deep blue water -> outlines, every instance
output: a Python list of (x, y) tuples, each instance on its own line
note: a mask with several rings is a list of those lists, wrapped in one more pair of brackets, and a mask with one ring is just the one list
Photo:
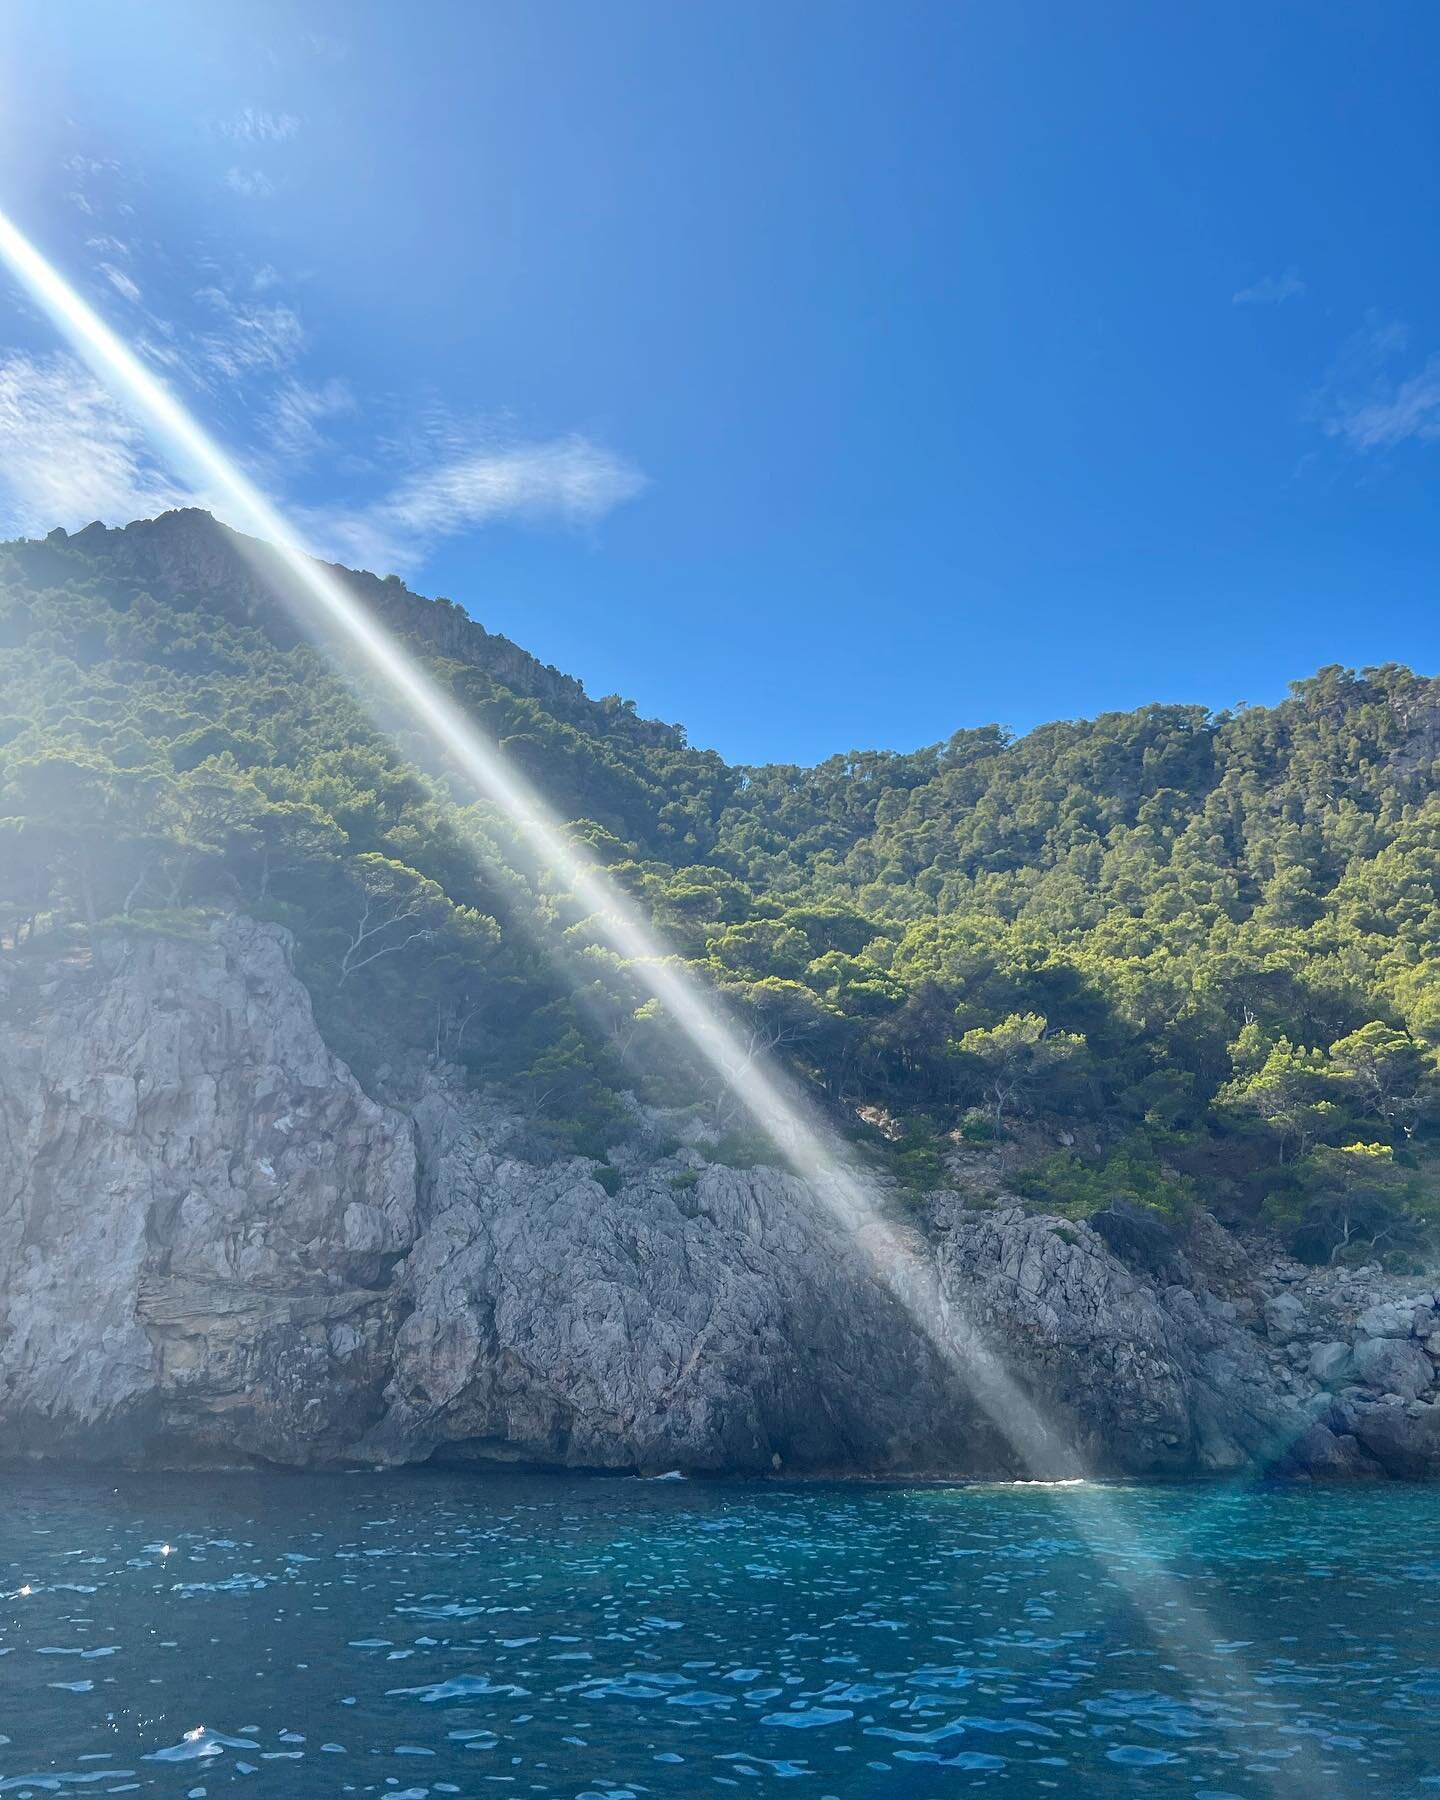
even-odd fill
[(337, 1795), (662, 1796), (768, 1791), (792, 1800), (966, 1794), (1088, 1796), (1440, 1795), (1440, 1491), (730, 1485), (426, 1473), (345, 1478), (0, 1476), (0, 1793)]

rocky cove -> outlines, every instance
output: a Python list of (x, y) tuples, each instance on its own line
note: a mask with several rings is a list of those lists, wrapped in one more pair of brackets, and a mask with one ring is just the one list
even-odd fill
[[(8, 974), (0, 1042), (0, 1456), (179, 1466), (329, 1467), (445, 1460), (585, 1469), (1006, 1475), (1026, 1473), (965, 1391), (964, 1356), (905, 1308), (800, 1179), (772, 1168), (734, 1169), (638, 1139), (614, 1184), (583, 1159), (527, 1160), (523, 1117), (431, 1068), (373, 1099), (322, 1042), (283, 930), (232, 914), (198, 937), (118, 936), (98, 961)], [(1227, 1233), (1203, 1210), (1176, 1239), (1116, 1213), (1093, 1226), (951, 1195), (934, 1200), (924, 1230), (905, 1224), (907, 1253), (931, 1259), (946, 1306), (995, 1348), (1053, 1426), (1056, 1452), (1097, 1473), (1175, 1475), (1254, 1469), (1294, 1475), (1418, 1478), (1440, 1474), (1440, 1323), (1435, 1286), (1366, 1269), (1311, 1269)]]

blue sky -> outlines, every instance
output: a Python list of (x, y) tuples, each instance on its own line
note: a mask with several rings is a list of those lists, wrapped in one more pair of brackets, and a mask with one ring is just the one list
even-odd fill
[[(911, 747), (990, 719), (1016, 727), (1150, 700), (1268, 701), (1321, 663), (1399, 660), (1436, 670), (1440, 447), (1440, 110), (1432, 103), (1440, 16), (1428, 5), (854, 4), (841, 0), (264, 4), (19, 0), (0, 26), (0, 202), (331, 552), (452, 597), (598, 693), (618, 690), (736, 760), (810, 759), (857, 746)], [(0, 289), (0, 526), (13, 531), (130, 517), (191, 496), (15, 294)]]

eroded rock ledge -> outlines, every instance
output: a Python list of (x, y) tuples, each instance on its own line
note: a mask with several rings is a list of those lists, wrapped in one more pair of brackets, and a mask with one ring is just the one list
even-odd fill
[(983, 1336), (1050, 1422), (1053, 1470), (1172, 1474), (1243, 1469), (1412, 1478), (1440, 1474), (1440, 1299), (1433, 1287), (1363, 1271), (1316, 1271), (1251, 1254), (1201, 1213), (1183, 1243), (1153, 1245), (1013, 1209), (941, 1204), (927, 1239), (904, 1227), (866, 1246), (794, 1175), (637, 1151), (612, 1197), (579, 1159), (539, 1165), (512, 1152), (525, 1121), (433, 1074), (405, 1105), (376, 1103), (322, 1043), (280, 929), (233, 916), (196, 942), (137, 936), (96, 965), (0, 989), (0, 1457), (305, 1466), (450, 1458), (592, 1468), (1014, 1474), (1024, 1471), (967, 1380), (967, 1344)]

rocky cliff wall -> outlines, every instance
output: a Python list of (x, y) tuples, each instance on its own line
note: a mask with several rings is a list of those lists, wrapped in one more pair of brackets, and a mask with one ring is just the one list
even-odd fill
[(231, 917), (194, 942), (139, 936), (107, 945), (103, 963), (0, 977), (0, 1456), (305, 1466), (508, 1458), (556, 1467), (1019, 1474), (1025, 1469), (975, 1398), (975, 1338), (990, 1345), (1049, 1422), (1042, 1472), (1185, 1473), (1260, 1467), (1331, 1474), (1440, 1475), (1439, 1326), (1433, 1285), (1255, 1259), (1202, 1213), (1181, 1244), (947, 1199), (922, 1235), (902, 1222), (863, 1242), (797, 1177), (772, 1169), (736, 1170), (638, 1144), (612, 1196), (580, 1159), (538, 1165), (517, 1152), (525, 1121), (431, 1072), (402, 1103), (377, 1104), (322, 1044), (281, 930)]
[(409, 1121), (371, 1101), (321, 1041), (280, 931), (235, 918), (201, 944), (147, 937), (108, 945), (109, 966), (63, 971), (43, 985), (12, 981), (0, 1014), (0, 1450), (101, 1456), (146, 1451), (162, 1458), (320, 1460), (343, 1453), (374, 1416), (399, 1319), (394, 1267), (414, 1244), (416, 1171)]

